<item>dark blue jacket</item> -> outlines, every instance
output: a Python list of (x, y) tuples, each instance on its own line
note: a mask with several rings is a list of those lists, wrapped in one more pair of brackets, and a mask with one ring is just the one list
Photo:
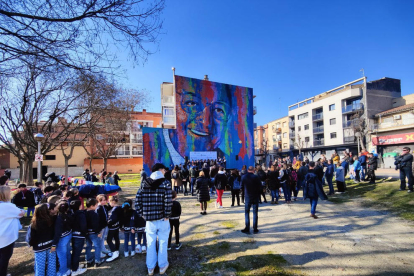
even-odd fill
[(98, 205), (98, 209), (97, 207), (96, 211), (99, 217), (99, 227), (102, 229), (106, 227), (107, 226), (108, 214), (109, 211), (107, 210), (106, 206), (100, 205)]
[(120, 206), (116, 206), (112, 208), (113, 209), (109, 212), (108, 225), (108, 229), (111, 230), (116, 230), (120, 228), (123, 218), (123, 210)]
[(334, 165), (332, 164), (328, 164), (327, 167), (325, 174), (327, 176), (333, 176), (333, 174), (335, 170)]
[(249, 172), (243, 176), (241, 180), (242, 182), (242, 187), (244, 187), (245, 197), (246, 201), (248, 201), (252, 203), (258, 203), (260, 195), (261, 195), (262, 188), (261, 181), (258, 176), (252, 173)]
[(309, 170), (308, 174), (305, 177), (305, 183), (303, 189), (304, 199), (311, 198), (317, 198), (319, 197), (324, 200), (327, 200), (327, 197), (323, 189), (322, 184), (322, 183), (314, 172), (314, 170)]
[(74, 215), (73, 234), (73, 238), (85, 238), (87, 233), (87, 229), (86, 212), (83, 210), (77, 210)]
[(55, 231), (53, 243), (52, 245), (57, 246), (60, 239), (61, 238), (66, 236), (72, 233), (73, 221), (73, 216), (71, 212), (65, 215), (59, 214), (58, 214), (56, 218), (55, 225)]
[(348, 161), (344, 160), (341, 164), (341, 165), (344, 169), (344, 176), (346, 176), (349, 170), (349, 165)]
[(87, 228), (88, 234), (99, 234), (103, 228), (100, 227), (99, 218), (99, 214), (95, 211), (89, 210), (85, 212), (87, 213), (86, 214)]
[(360, 161), (361, 166), (366, 166), (367, 157), (365, 155), (361, 155), (358, 159), (359, 163)]

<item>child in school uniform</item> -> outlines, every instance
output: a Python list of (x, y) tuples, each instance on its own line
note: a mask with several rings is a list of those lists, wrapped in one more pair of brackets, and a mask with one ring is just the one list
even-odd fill
[(35, 210), (32, 218), (30, 228), (30, 232), (29, 245), (32, 246), (35, 253), (35, 276), (56, 276), (56, 246), (52, 246), (54, 237), (54, 220), (50, 213), (48, 208), (48, 204), (39, 204)]
[(107, 223), (109, 210), (108, 209), (107, 200), (107, 196), (103, 194), (101, 194), (97, 196), (98, 204), (96, 211), (99, 217), (99, 224), (101, 229), (101, 238), (100, 236), (101, 242), (101, 258), (104, 258), (107, 254), (110, 258), (113, 254), (108, 250), (106, 249), (105, 245), (105, 241), (107, 237), (108, 231), (108, 225)]
[(134, 227), (133, 231), (138, 234), (137, 235), (137, 245), (135, 249), (136, 253), (146, 253), (146, 235), (145, 231), (146, 223), (145, 219), (141, 216), (140, 217), (136, 211), (134, 213)]
[[(119, 238), (119, 231), (121, 224), (123, 216), (123, 212), (122, 208), (118, 204), (118, 196), (112, 196), (109, 202), (112, 208), (108, 215), (108, 229), (107, 242), (111, 250), (112, 256), (105, 261), (111, 262), (118, 258), (119, 256), (120, 241)], [(112, 242), (115, 241), (115, 244)]]
[[(55, 233), (53, 242), (52, 246), (56, 246), (56, 250), (59, 263), (59, 267), (58, 276), (70, 275), (71, 271), (69, 268), (71, 261), (71, 248), (70, 244), (72, 237), (73, 217), (70, 211), (68, 202), (64, 200), (61, 200), (57, 202), (56, 210)], [(52, 204), (49, 204), (49, 208), (50, 208)]]
[(179, 241), (180, 234), (179, 231), (180, 220), (181, 210), (181, 206), (180, 204), (177, 200), (176, 202), (177, 194), (175, 191), (172, 191), (172, 197), (173, 203), (171, 211), (171, 216), (169, 219), (170, 226), (170, 230), (168, 242), (168, 250), (171, 250), (171, 240), (172, 236), (173, 228), (175, 229), (176, 249), (176, 251), (180, 249), (182, 245)]
[(133, 222), (134, 224), (134, 211), (132, 208), (132, 200), (128, 199), (122, 205), (123, 212), (122, 229), (124, 233), (124, 255), (125, 257), (129, 257), (130, 253), (129, 246), (129, 242), (131, 242), (131, 256), (135, 256), (135, 232)]
[(86, 272), (88, 270), (85, 268), (79, 268), (79, 264), (81, 253), (83, 249), (87, 232), (87, 226), (86, 215), (84, 210), (80, 210), (81, 205), (81, 201), (77, 200), (71, 201), (70, 207), (74, 214), (74, 221), (72, 233), (72, 272), (71, 276), (75, 276), (80, 275)]
[[(102, 229), (100, 227), (99, 220), (99, 216), (96, 210), (98, 206), (98, 201), (93, 198), (89, 198), (86, 203), (87, 210), (86, 211), (86, 217), (88, 233), (86, 237), (86, 258), (88, 267), (95, 264), (95, 267), (99, 267), (103, 262), (101, 259), (101, 238), (102, 234), (100, 233)], [(91, 252), (93, 244), (95, 247), (95, 251), (93, 256)]]

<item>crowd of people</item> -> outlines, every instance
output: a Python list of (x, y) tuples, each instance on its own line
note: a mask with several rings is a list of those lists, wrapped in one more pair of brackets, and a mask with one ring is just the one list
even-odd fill
[[(26, 242), (32, 247), (35, 257), (35, 275), (59, 276), (70, 275), (76, 276), (86, 272), (88, 267), (99, 266), (104, 262), (112, 262), (120, 257), (120, 230), (123, 238), (123, 249), (125, 259), (138, 253), (146, 253), (146, 263), (149, 275), (153, 275), (157, 264), (161, 275), (165, 273), (169, 266), (167, 251), (172, 250), (172, 235), (175, 234), (175, 250), (180, 250), (180, 226), (181, 206), (177, 199), (179, 192), (186, 196), (195, 196), (200, 204), (200, 215), (206, 215), (208, 203), (215, 195), (215, 208), (220, 209), (224, 207), (222, 197), (225, 190), (229, 190), (231, 195), (231, 207), (245, 205), (245, 226), (241, 233), (250, 234), (250, 210), (253, 209), (253, 234), (259, 233), (258, 222), (259, 205), (264, 203), (279, 204), (282, 195), (286, 204), (291, 204), (298, 200), (298, 192), (303, 189), (303, 199), (310, 199), (310, 217), (317, 219), (316, 210), (319, 199), (327, 200), (327, 196), (335, 193), (333, 182), (335, 176), (337, 193), (342, 193), (346, 191), (345, 179), (348, 174), (356, 182), (369, 180), (371, 184), (376, 181), (377, 155), (363, 151), (356, 156), (344, 151), (341, 159), (336, 152), (329, 158), (323, 156), (315, 162), (305, 158), (280, 158), (270, 163), (268, 167), (260, 165), (229, 170), (225, 169), (225, 160), (200, 160), (174, 166), (171, 170), (160, 163), (155, 164), (149, 177), (143, 170), (141, 174), (141, 185), (136, 194), (135, 203), (130, 198), (121, 203), (118, 197), (101, 194), (87, 198), (85, 206), (77, 187), (47, 181), (45, 188), (43, 182), (35, 182), (35, 188), (31, 189), (21, 182), (13, 193), (7, 184), (9, 176), (0, 176), (0, 276), (6, 276), (8, 264), (19, 232), (22, 228), (19, 219), (25, 216), (31, 217), (30, 225), (27, 231)], [(409, 148), (404, 148), (403, 152), (395, 161), (396, 169), (400, 169), (401, 183), (400, 190), (405, 190), (407, 177), (409, 193), (413, 190), (412, 164), (413, 158)], [(105, 178), (105, 183), (116, 185), (120, 179), (116, 172), (113, 176), (102, 169), (99, 178)], [(94, 182), (93, 174), (86, 170), (83, 176), (85, 180)], [(80, 264), (82, 250), (85, 249), (85, 266)], [(326, 196), (323, 188), (325, 184), (330, 188)]]

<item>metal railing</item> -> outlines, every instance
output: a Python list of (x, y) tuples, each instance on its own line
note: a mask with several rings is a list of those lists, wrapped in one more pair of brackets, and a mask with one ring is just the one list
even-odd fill
[(324, 131), (324, 127), (322, 126), (317, 127), (313, 128), (313, 133), (323, 133)]
[(353, 126), (357, 124), (359, 120), (348, 120), (350, 121), (345, 121), (343, 122), (343, 126), (344, 128), (348, 128)]
[(125, 151), (123, 150), (117, 150), (116, 152), (115, 150), (115, 155), (120, 156), (130, 155), (130, 151), (129, 150)]
[(290, 121), (289, 123), (289, 127), (292, 128), (295, 126), (295, 121)]
[(317, 120), (322, 120), (323, 118), (323, 113), (319, 113), (314, 115), (312, 116), (314, 117), (312, 117), (314, 121)]
[(138, 139), (133, 138), (132, 140), (131, 138), (131, 143), (142, 143), (143, 141), (143, 139), (142, 138), (138, 138)]
[(363, 109), (363, 104), (361, 103), (357, 104), (348, 105), (342, 108), (342, 113), (354, 112), (359, 110)]
[(137, 150), (133, 150), (132, 153), (132, 155), (142, 155), (143, 153), (143, 151)]
[(400, 120), (394, 120), (390, 122), (384, 122), (379, 124), (375, 124), (372, 126), (372, 130), (382, 129), (394, 127), (410, 125), (414, 124), (414, 119), (402, 119)]
[(345, 136), (344, 139), (344, 143), (354, 143), (356, 140), (355, 136)]
[(314, 146), (323, 146), (324, 144), (324, 139), (323, 138), (321, 139), (314, 140)]
[(295, 138), (295, 134), (297, 133), (294, 132), (290, 132), (289, 134), (289, 138)]

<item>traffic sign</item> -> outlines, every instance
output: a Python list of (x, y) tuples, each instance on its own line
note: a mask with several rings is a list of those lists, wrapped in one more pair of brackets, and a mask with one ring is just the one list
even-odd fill
[(43, 161), (43, 155), (39, 154), (36, 154), (35, 157), (35, 161)]

